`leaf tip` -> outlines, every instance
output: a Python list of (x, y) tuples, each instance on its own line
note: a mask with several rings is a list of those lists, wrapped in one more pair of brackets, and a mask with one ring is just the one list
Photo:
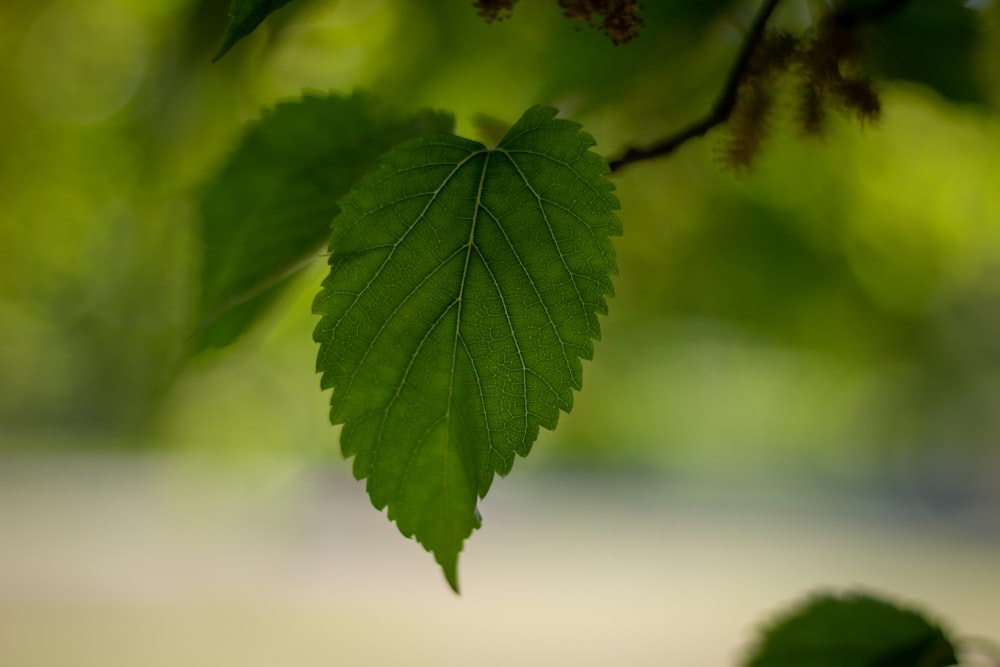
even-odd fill
[(441, 567), (446, 580), (453, 592), (457, 595), (461, 595), (458, 579), (458, 575), (457, 566), (458, 556), (457, 552), (453, 554), (449, 553), (443, 554), (440, 552), (435, 552), (435, 558)]
[(267, 16), (290, 2), (292, 0), (233, 0), (229, 13), (230, 19), (220, 47), (212, 60), (213, 64), (223, 57), (235, 44), (255, 30)]
[(217, 62), (230, 51), (233, 46), (252, 31), (252, 28), (247, 31), (236, 26), (231, 22), (227, 29), (217, 50), (211, 61), (213, 63)]

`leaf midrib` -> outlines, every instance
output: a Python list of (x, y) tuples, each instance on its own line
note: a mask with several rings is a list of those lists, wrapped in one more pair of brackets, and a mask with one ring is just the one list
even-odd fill
[[(392, 244), (392, 248), (377, 270), (373, 274), (371, 278), (358, 293), (354, 295), (354, 299), (338, 319), (338, 324), (346, 318), (371, 286), (380, 276), (382, 272), (392, 259), (396, 251), (417, 226), (425, 217), (428, 211), (440, 194), (464, 165), (483, 151), (476, 151), (471, 153), (455, 165), (452, 170), (443, 180), (440, 186), (432, 192), (428, 201), (420, 213), (396, 242)], [(344, 398), (349, 394), (353, 383), (365, 361), (386, 328), (398, 310), (405, 306), (421, 286), (441, 269), (455, 255), (450, 255), (445, 261), (441, 262), (437, 268), (426, 276), (397, 306), (383, 321), (379, 329), (371, 339), (367, 348), (350, 374), (347, 384), (341, 391)], [(371, 213), (367, 213), (359, 217), (357, 224)], [(414, 361), (411, 356), (410, 365)], [(331, 331), (335, 331), (336, 325)]]
[[(429, 327), (413, 352), (392, 397), (381, 411), (383, 415), (372, 454), (371, 465), (375, 465), (390, 413), (407, 382), (409, 374), (425, 343), (452, 308), (457, 307), (449, 377), (448, 397), (444, 414), (433, 422), (418, 439), (396, 492), (397, 502), (402, 494), (411, 464), (433, 430), (443, 421), (449, 422), (454, 402), (458, 352), (461, 344), (476, 378), (484, 417), (489, 418), (479, 371), (462, 332), (462, 304), (473, 252), (477, 252), (497, 291), (497, 295), (503, 307), (512, 342), (518, 354), (521, 367), (525, 430), (530, 422), (527, 376), (529, 372), (503, 292), (490, 265), (477, 246), (475, 236), (480, 216), (484, 213), (493, 220), (519, 265), (560, 344), (560, 352), (570, 378), (575, 377), (565, 341), (559, 335), (559, 329), (547, 303), (537, 289), (537, 285), (499, 218), (486, 208), (483, 201), (484, 190), (492, 153), (503, 153), (536, 203), (552, 244), (559, 247), (544, 205), (547, 200), (535, 190), (512, 153), (527, 153), (550, 160), (572, 169), (569, 165), (546, 154), (523, 150), (497, 148), (475, 150), (453, 165), (452, 169), (433, 192), (419, 214), (394, 244), (381, 264), (341, 316), (340, 321), (347, 316), (392, 260), (396, 251), (425, 218), (430, 209), (459, 172), (472, 160), (484, 155), (467, 241), (444, 259), (418, 283), (384, 320), (348, 377), (347, 383), (341, 390), (345, 400), (368, 357), (398, 311), (408, 304), (428, 281), (464, 251), (465, 255), (458, 295)], [(577, 276), (570, 270), (563, 256), (559, 254), (560, 263), (572, 283), (578, 303), (585, 304), (576, 281)], [(452, 448), (452, 437), (449, 426), (443, 471), (444, 487), (448, 486), (448, 461)], [(492, 430), (486, 429), (489, 446), (488, 458), (494, 454), (505, 459), (494, 444)], [(545, 378), (533, 373), (546, 384), (555, 397), (560, 395)], [(361, 219), (371, 215), (369, 210)], [(479, 486), (487, 480), (478, 480)]]

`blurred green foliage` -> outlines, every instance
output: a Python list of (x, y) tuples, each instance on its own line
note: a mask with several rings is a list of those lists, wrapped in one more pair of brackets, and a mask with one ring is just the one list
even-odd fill
[(878, 77), (917, 82), (928, 86), (949, 100), (960, 103), (989, 103), (988, 93), (979, 75), (977, 52), (980, 47), (979, 12), (963, 3), (952, 0), (910, 0), (900, 11), (869, 28), (866, 38), (869, 42), (868, 62), (873, 71)]
[[(0, 345), (0, 442), (31, 447), (37, 434), (142, 433), (127, 442), (242, 450), (332, 442), (312, 366), (310, 298), (322, 258), (279, 297), (271, 318), (228, 355), (184, 362), (193, 326), (202, 245), (200, 195), (237, 141), (245, 122), (305, 89), (340, 92), (365, 88), (402, 113), (433, 107), (455, 113), (457, 133), (488, 141), (481, 114), (509, 123), (533, 103), (550, 104), (584, 125), (607, 157), (669, 134), (704, 112), (718, 93), (756, 3), (647, 2), (645, 30), (634, 42), (616, 48), (598, 31), (578, 31), (553, 2), (523, 0), (508, 21), (486, 25), (466, 2), (297, 0), (273, 15), (214, 66), (210, 61), (228, 20), (223, 2), (117, 0), (30, 2), (18, 0), (0, 5)], [(717, 131), (662, 160), (636, 165), (616, 177), (626, 235), (617, 244), (621, 270), (604, 332), (573, 412), (542, 448), (550, 460), (627, 461), (682, 469), (731, 466), (742, 471), (808, 467), (850, 477), (904, 470), (913, 484), (989, 495), (1000, 461), (993, 445), (1000, 437), (1000, 192), (1000, 125), (992, 110), (1000, 84), (997, 3), (979, 3), (954, 20), (936, 22), (942, 38), (897, 39), (925, 56), (942, 53), (934, 68), (908, 59), (909, 70), (885, 64), (885, 74), (926, 85), (879, 83), (885, 115), (877, 128), (840, 118), (819, 141), (800, 139), (780, 108), (769, 144), (752, 173), (733, 175), (717, 157), (725, 132)], [(797, 31), (809, 25), (827, 3), (786, 0), (774, 21)], [(972, 22), (980, 46), (962, 49)], [(957, 107), (949, 99), (985, 102)]]
[(816, 667), (946, 667), (957, 664), (956, 649), (942, 630), (917, 612), (865, 594), (853, 593), (842, 595), (815, 595), (784, 615), (767, 630), (747, 663), (748, 667), (797, 667), (801, 665), (812, 665)]
[(376, 166), (379, 156), (398, 143), (431, 132), (450, 132), (454, 121), (448, 114), (425, 111), (403, 119), (369, 96), (356, 93), (349, 96), (306, 94), (302, 99), (281, 103), (248, 129), (241, 142), (206, 189), (201, 205), (203, 255), (201, 263), (195, 349), (228, 346), (274, 302), (298, 273), (327, 245), (330, 234), (330, 222), (339, 211), (337, 202), (357, 182)]

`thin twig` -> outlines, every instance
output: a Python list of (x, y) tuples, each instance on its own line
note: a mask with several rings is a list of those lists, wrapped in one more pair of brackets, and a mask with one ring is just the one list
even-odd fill
[(670, 154), (688, 140), (705, 135), (708, 131), (728, 120), (736, 106), (738, 89), (744, 75), (750, 64), (754, 51), (764, 34), (767, 23), (780, 0), (764, 0), (753, 20), (736, 62), (730, 72), (719, 97), (708, 114), (688, 127), (669, 137), (648, 147), (628, 149), (622, 156), (609, 162), (610, 172), (617, 172), (629, 164)]
[[(719, 96), (709, 113), (699, 120), (678, 132), (647, 147), (629, 149), (621, 156), (610, 161), (609, 166), (612, 173), (619, 171), (629, 164), (670, 154), (690, 139), (703, 136), (712, 129), (726, 122), (732, 114), (736, 106), (739, 88), (750, 64), (755, 50), (762, 39), (768, 22), (780, 0), (765, 0), (755, 16), (737, 59), (730, 72)], [(880, 3), (870, 4), (858, 9), (841, 9), (829, 17), (841, 27), (850, 29), (885, 19), (906, 6), (912, 0), (884, 0)]]

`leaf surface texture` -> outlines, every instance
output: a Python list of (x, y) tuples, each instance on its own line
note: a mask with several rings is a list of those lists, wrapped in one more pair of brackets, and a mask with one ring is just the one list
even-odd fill
[(342, 425), (342, 453), (354, 457), (354, 475), (365, 479), (373, 503), (435, 555), (452, 587), (457, 590), (457, 558), (464, 541), (479, 524), (476, 499), (485, 495), (495, 475), (509, 472), (516, 454), (526, 456), (541, 427), (554, 429), (560, 410), (569, 411), (582, 381), (581, 359), (590, 359), (616, 266), (610, 237), (620, 234), (612, 185), (604, 177), (608, 165), (590, 149), (594, 141), (574, 123), (555, 118), (555, 110), (537, 107), (528, 110), (494, 149), (449, 134), (432, 135), (399, 147), (341, 203), (343, 211), (332, 226), (330, 273), (313, 307), (322, 317), (313, 335), (320, 344), (317, 366), (324, 388), (333, 387), (331, 421)]

